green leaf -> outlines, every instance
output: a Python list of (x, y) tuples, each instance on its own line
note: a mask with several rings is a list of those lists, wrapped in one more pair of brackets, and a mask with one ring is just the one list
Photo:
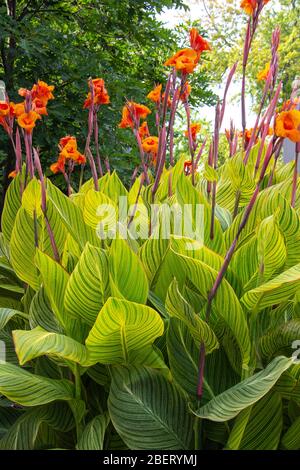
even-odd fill
[(214, 182), (218, 181), (218, 174), (216, 170), (206, 162), (205, 165), (205, 169), (203, 175), (203, 176), (207, 181)]
[(253, 406), (244, 409), (236, 419), (235, 423), (228, 442), (226, 448), (234, 450), (277, 450), (283, 426), (282, 405), (281, 395), (271, 392), (266, 395)]
[(224, 254), (225, 248), (222, 229), (217, 218), (215, 218), (215, 232), (213, 240), (211, 239), (210, 234), (211, 217), (212, 211), (211, 207), (201, 192), (196, 190), (188, 179), (182, 174), (178, 180), (176, 191), (177, 200), (185, 211), (184, 224), (184, 236), (192, 238), (194, 233), (195, 239), (204, 243), (207, 247), (220, 254)]
[(145, 304), (147, 300), (149, 290), (148, 281), (141, 262), (136, 254), (131, 249), (126, 241), (120, 238), (119, 238), (112, 241), (109, 256), (109, 262), (110, 284), (112, 295), (115, 297), (124, 298), (133, 302)]
[(77, 363), (83, 366), (87, 366), (91, 365), (88, 359), (88, 353), (85, 346), (67, 336), (55, 333), (48, 332), (39, 327), (32, 330), (15, 330), (12, 332), (17, 356), (21, 365), (37, 357), (45, 355), (55, 356), (63, 359)]
[(288, 450), (299, 450), (300, 448), (300, 417), (298, 417), (292, 424), (282, 438), (281, 442), (283, 447)]
[(29, 313), (29, 317), (30, 327), (33, 328), (39, 326), (47, 331), (61, 333), (63, 332), (63, 328), (60, 324), (52, 309), (49, 301), (46, 294), (44, 287), (41, 287), (36, 293), (33, 298), (30, 305)]
[(68, 281), (65, 292), (64, 305), (66, 313), (75, 318), (80, 318), (89, 325), (93, 325), (97, 317), (100, 310), (109, 296), (109, 288), (108, 265), (107, 256), (105, 251), (97, 247), (95, 247), (87, 243), (77, 264)]
[(106, 414), (97, 416), (90, 421), (85, 428), (78, 442), (77, 446), (78, 450), (103, 450), (103, 446), (106, 429), (109, 423), (110, 419), (108, 414)]
[(162, 262), (163, 258), (167, 251), (169, 244), (169, 240), (161, 238), (162, 237), (156, 238), (151, 237), (147, 240), (144, 243), (140, 248), (138, 254), (143, 265), (146, 274), (150, 284), (151, 284), (157, 273)]
[(47, 204), (52, 205), (59, 215), (63, 224), (82, 249), (88, 241), (94, 245), (99, 245), (99, 240), (92, 228), (85, 224), (82, 211), (71, 199), (66, 196), (47, 179)]
[(93, 229), (94, 233), (98, 233), (98, 236), (103, 232), (104, 235), (109, 234), (112, 236), (116, 231), (118, 212), (114, 202), (108, 197), (104, 194), (100, 192), (93, 189), (91, 189), (86, 193), (83, 213), (83, 217), (86, 224)]
[(0, 393), (8, 398), (12, 401), (24, 406), (34, 406), (41, 405), (58, 400), (71, 400), (74, 396), (74, 388), (72, 384), (65, 380), (58, 380), (50, 379), (36, 375), (30, 373), (17, 366), (1, 361), (0, 362)]
[(41, 274), (45, 290), (50, 301), (53, 310), (62, 327), (67, 327), (67, 320), (64, 314), (64, 297), (69, 278), (69, 275), (62, 266), (47, 255), (38, 250), (36, 251), (35, 262)]
[(22, 206), (30, 216), (32, 219), (35, 213), (38, 218), (42, 214), (41, 205), (41, 185), (40, 181), (35, 178), (33, 178), (28, 184), (24, 190), (22, 197)]
[(20, 184), (21, 176), (19, 173), (12, 181), (9, 186), (5, 194), (5, 199), (4, 204), (1, 221), (1, 226), (5, 237), (7, 241), (10, 241), (15, 221), (18, 211), (21, 206), (21, 195)]
[[(28, 450), (35, 449), (37, 444), (40, 429), (43, 424), (46, 424), (53, 429), (60, 432), (66, 432), (71, 430), (75, 425), (71, 410), (64, 402), (60, 403), (55, 403), (41, 407), (37, 407), (22, 414), (17, 421), (13, 424), (5, 435), (0, 441), (0, 449), (13, 450)], [(44, 442), (45, 445), (49, 444), (48, 442)], [(46, 435), (43, 436), (46, 440)]]
[(292, 297), (300, 287), (300, 264), (299, 264), (285, 271), (266, 283), (245, 293), (241, 300), (247, 310), (261, 310), (269, 306), (276, 305)]
[[(193, 306), (197, 312), (201, 311), (207, 301), (207, 297), (219, 273), (205, 263), (197, 259), (191, 258), (175, 251), (177, 245), (173, 245), (165, 257), (161, 273), (155, 288), (155, 292), (163, 301), (165, 297), (169, 286), (174, 277), (176, 277), (180, 289), (182, 289), (187, 278), (191, 282), (195, 291), (199, 293), (203, 303), (198, 305), (198, 310)], [(225, 278), (220, 285), (212, 304), (213, 311), (215, 312), (211, 319), (212, 322), (216, 317), (216, 321), (222, 319), (235, 338), (241, 353), (242, 359), (242, 367), (247, 368), (250, 357), (250, 343), (249, 332), (246, 318), (238, 299), (233, 289)], [(228, 308), (223, 308), (225, 304)]]
[(86, 341), (86, 345), (89, 353), (90, 360), (96, 362), (100, 362), (104, 364), (146, 364), (153, 367), (164, 367), (163, 361), (154, 349), (152, 345), (155, 339), (163, 334), (164, 327), (163, 322), (159, 315), (156, 311), (149, 307), (135, 303), (111, 297), (105, 304), (99, 314), (93, 327), (90, 332)]
[(201, 319), (198, 315), (196, 315), (193, 309), (180, 293), (178, 288), (178, 284), (176, 280), (174, 280), (169, 287), (168, 294), (166, 300), (166, 309), (171, 317), (175, 317), (182, 321), (188, 328), (197, 345), (204, 341), (206, 351), (208, 354), (220, 346), (214, 333), (207, 323)]
[(26, 319), (27, 315), (20, 311), (8, 308), (0, 308), (0, 330), (4, 328), (5, 326), (11, 319), (12, 318), (16, 315)]
[(15, 223), (12, 231), (10, 244), (11, 262), (14, 269), (19, 278), (31, 286), (34, 290), (38, 289), (40, 284), (39, 282), (37, 269), (34, 263), (34, 258), (36, 249), (35, 244), (35, 232), (33, 219), (29, 216), (24, 208), (20, 208), (16, 216)]
[(270, 391), (283, 372), (289, 368), (293, 362), (293, 359), (280, 356), (272, 361), (265, 369), (244, 380), (216, 397), (208, 403), (193, 413), (200, 418), (212, 420), (212, 421), (223, 422), (231, 419), (238, 415), (241, 411), (255, 403)]
[(189, 449), (192, 435), (193, 423), (191, 416), (188, 411), (186, 403), (174, 384), (170, 383), (163, 375), (153, 370), (145, 368), (113, 368), (113, 378), (108, 403), (109, 412), (115, 428), (130, 449), (139, 450), (182, 450)]
[(265, 335), (260, 338), (259, 347), (260, 345), (260, 352), (263, 357), (272, 358), (276, 354), (283, 353), (292, 354), (292, 343), (300, 338), (300, 319), (296, 319), (284, 323), (280, 325), (276, 328), (270, 331)]

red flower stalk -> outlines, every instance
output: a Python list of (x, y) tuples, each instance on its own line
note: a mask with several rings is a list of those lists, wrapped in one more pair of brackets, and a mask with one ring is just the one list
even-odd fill
[(45, 219), (46, 227), (49, 237), (54, 257), (54, 258), (60, 264), (60, 258), (57, 246), (55, 240), (54, 235), (52, 230), (47, 216), (46, 197), (46, 187), (43, 173), (38, 152), (35, 148), (33, 148), (34, 162), (36, 168), (40, 179), (41, 187), (41, 208)]

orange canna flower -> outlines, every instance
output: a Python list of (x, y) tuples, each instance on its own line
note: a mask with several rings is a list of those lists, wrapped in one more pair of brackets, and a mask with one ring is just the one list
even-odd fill
[(38, 113), (38, 114), (43, 115), (48, 115), (45, 103), (44, 101), (38, 98), (35, 98), (32, 102), (32, 109)]
[(189, 48), (179, 50), (179, 51), (170, 58), (163, 64), (166, 66), (172, 66), (176, 68), (176, 70), (180, 71), (184, 74), (187, 74), (193, 72), (199, 62), (200, 54), (194, 50)]
[(270, 69), (270, 62), (266, 64), (264, 69), (257, 74), (257, 77), (258, 81), (263, 81), (267, 80)]
[(70, 141), (75, 141), (76, 143), (76, 138), (73, 136), (68, 135), (66, 136), (61, 138), (59, 142), (59, 146), (60, 144), (61, 148), (64, 148), (66, 144)]
[(65, 145), (62, 150), (60, 154), (60, 155), (66, 159), (70, 159), (75, 160), (77, 159), (79, 153), (77, 149), (77, 143), (76, 139), (70, 139)]
[(34, 111), (31, 111), (27, 113), (26, 112), (21, 114), (18, 118), (17, 121), (20, 126), (20, 127), (24, 128), (27, 133), (31, 133), (35, 125), (37, 119), (41, 119), (41, 117), (38, 113)]
[(240, 6), (245, 12), (247, 14), (251, 16), (254, 12), (257, 6), (257, 0), (242, 0)]
[(17, 172), (18, 171), (14, 170), (10, 172), (8, 176), (8, 178), (15, 178), (17, 176)]
[(188, 97), (189, 96), (191, 92), (191, 87), (187, 80), (183, 86), (183, 90), (182, 87), (178, 90), (179, 98), (180, 100), (184, 102), (187, 101)]
[(122, 114), (122, 119), (119, 125), (120, 128), (134, 127), (134, 120), (138, 121), (137, 122), (141, 119), (146, 119), (146, 118), (151, 112), (151, 110), (147, 107), (143, 105), (135, 103), (136, 102), (129, 102), (123, 107)]
[(209, 44), (199, 33), (196, 28), (192, 28), (190, 31), (190, 44), (192, 49), (199, 53), (200, 53), (207, 50), (211, 50), (211, 48)]
[(279, 114), (276, 119), (275, 128), (275, 132), (277, 136), (287, 138), (294, 142), (300, 142), (300, 110), (292, 110), (290, 111), (284, 111)]
[(18, 117), (22, 114), (25, 113), (25, 104), (24, 102), (20, 103), (15, 103), (11, 102), (10, 104), (11, 108), (11, 112), (14, 116)]
[(142, 141), (145, 137), (149, 137), (150, 135), (150, 134), (147, 122), (145, 120), (140, 127), (139, 126), (139, 130), (138, 128), (139, 135)]
[(0, 117), (4, 117), (8, 115), (10, 111), (10, 105), (5, 101), (0, 101)]
[(45, 106), (46, 106), (48, 100), (53, 99), (54, 99), (52, 92), (54, 90), (54, 86), (50, 85), (43, 81), (38, 80), (38, 84), (33, 85), (31, 92), (32, 90), (32, 97), (33, 99), (38, 98), (42, 101), (43, 101)]
[(60, 172), (64, 173), (65, 169), (65, 158), (60, 155), (57, 161), (50, 166), (50, 170), (55, 174), (56, 174), (59, 172)]
[[(193, 141), (195, 141), (198, 134), (201, 128), (201, 124), (199, 123), (192, 123), (191, 126), (191, 132)], [(189, 130), (185, 131), (185, 136), (188, 137), (189, 137), (189, 135), (188, 131)]]
[(159, 84), (153, 90), (148, 93), (147, 98), (157, 104), (161, 101), (161, 94), (162, 86), (163, 85)]
[[(101, 78), (97, 78), (92, 80), (94, 91), (94, 103), (95, 105), (108, 104), (110, 103), (110, 98), (106, 89), (105, 86), (104, 80)], [(91, 105), (91, 92), (89, 92), (83, 106), (86, 109), (90, 107)]]
[(154, 136), (150, 136), (148, 137), (142, 141), (142, 146), (143, 150), (147, 153), (151, 153), (154, 157), (157, 154), (158, 150), (158, 144), (159, 140), (158, 137)]

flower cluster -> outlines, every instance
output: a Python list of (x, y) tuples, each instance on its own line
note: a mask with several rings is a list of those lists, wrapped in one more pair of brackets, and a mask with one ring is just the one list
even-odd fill
[(92, 103), (92, 93), (93, 95), (93, 104), (96, 106), (109, 104), (110, 102), (110, 98), (106, 89), (105, 86), (104, 80), (101, 78), (91, 79), (92, 92), (90, 91), (87, 96), (83, 106), (85, 109), (90, 108), (90, 107)]
[(164, 66), (171, 66), (184, 75), (186, 75), (193, 72), (199, 62), (202, 51), (203, 52), (211, 49), (209, 44), (198, 32), (194, 27), (190, 31), (190, 48), (181, 49), (165, 62)]
[(68, 160), (73, 166), (75, 162), (76, 163), (81, 165), (86, 163), (86, 157), (78, 151), (76, 138), (73, 136), (66, 136), (61, 138), (59, 142), (59, 147), (60, 151), (59, 156), (57, 162), (53, 163), (50, 168), (53, 173), (59, 173), (57, 172), (65, 173), (65, 164)]
[(48, 101), (54, 98), (52, 93), (54, 86), (48, 84), (43, 81), (38, 80), (37, 84), (34, 84), (31, 90), (28, 90), (23, 88), (19, 89), (19, 95), (23, 97), (24, 101), (17, 103), (5, 101), (0, 102), (0, 124), (8, 133), (12, 132), (14, 121), (15, 118), (20, 127), (23, 128), (26, 133), (30, 134), (35, 126), (37, 120), (41, 118), (42, 115), (47, 115), (47, 107)]
[(257, 9), (259, 5), (259, 2), (262, 1), (263, 6), (269, 2), (269, 0), (241, 0), (241, 7), (245, 12), (247, 14), (251, 16), (254, 15), (254, 14)]

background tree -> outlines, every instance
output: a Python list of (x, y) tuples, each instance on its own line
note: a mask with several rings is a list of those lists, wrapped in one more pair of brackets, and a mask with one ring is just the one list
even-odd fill
[[(260, 102), (263, 85), (257, 79), (257, 75), (270, 60), (271, 54), (270, 47), (272, 32), (278, 25), (281, 30), (281, 41), (279, 49), (279, 79), (283, 81), (283, 99), (289, 97), (293, 81), (299, 73), (300, 47), (299, 29), (300, 25), (300, 0), (271, 0), (265, 7), (260, 19), (260, 24), (254, 41), (249, 59), (247, 74), (247, 92), (253, 99), (254, 107)], [(214, 47), (210, 56), (210, 60), (205, 63), (207, 73), (209, 73), (213, 81), (220, 83), (226, 71), (238, 59), (240, 66), (237, 72), (237, 78), (241, 70), (243, 45), (247, 17), (240, 7), (240, 0), (197, 0), (193, 3), (198, 4), (201, 9), (201, 26), (205, 29)]]
[[(118, 129), (117, 125), (120, 119), (125, 97), (146, 103), (146, 95), (156, 82), (161, 82), (167, 72), (163, 65), (164, 58), (177, 48), (178, 34), (169, 30), (158, 21), (157, 14), (164, 8), (183, 6), (183, 0), (66, 0), (0, 0), (0, 45), (1, 51), (0, 78), (5, 81), (9, 95), (12, 100), (18, 100), (17, 91), (19, 87), (31, 87), (34, 82), (41, 79), (55, 86), (55, 100), (49, 104), (49, 116), (37, 125), (43, 130), (35, 133), (35, 144), (40, 146), (44, 168), (57, 158), (57, 143), (60, 137), (69, 133), (75, 135), (82, 149), (85, 137), (87, 112), (81, 109), (88, 89), (87, 84), (88, 77), (103, 76), (111, 99), (111, 105), (103, 107), (100, 113), (100, 141), (102, 157), (108, 156), (112, 167), (118, 167), (119, 172), (126, 179), (138, 158), (136, 148), (130, 132)], [(14, 159), (10, 152), (6, 150), (7, 143), (4, 133), (0, 130), (4, 192), (8, 184), (7, 175), (13, 169)], [(209, 79), (204, 75), (195, 82), (194, 101), (198, 103), (211, 101), (213, 94), (208, 90)]]

